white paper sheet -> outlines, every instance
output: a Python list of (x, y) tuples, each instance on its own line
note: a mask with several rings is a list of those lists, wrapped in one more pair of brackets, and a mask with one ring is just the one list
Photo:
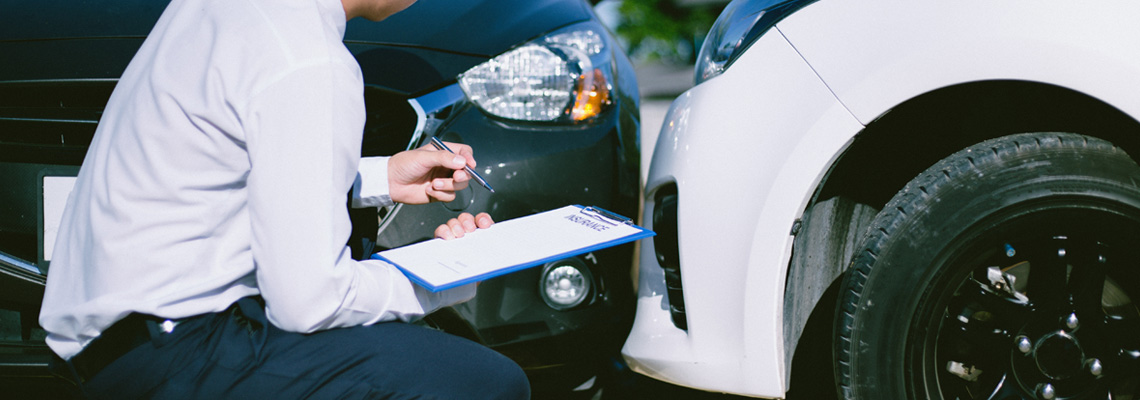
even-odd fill
[(592, 207), (567, 206), (562, 208), (497, 223), (487, 229), (481, 229), (454, 240), (435, 239), (378, 253), (372, 257), (384, 260), (397, 266), (413, 281), (433, 291), (437, 291), (477, 281), (580, 254), (652, 236), (653, 232), (607, 215), (606, 211), (596, 211)]

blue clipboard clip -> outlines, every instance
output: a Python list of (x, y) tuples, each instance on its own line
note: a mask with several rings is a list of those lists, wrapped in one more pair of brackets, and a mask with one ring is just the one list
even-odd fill
[(581, 213), (601, 222), (613, 225), (619, 224), (634, 225), (632, 219), (596, 206), (587, 206), (582, 208)]

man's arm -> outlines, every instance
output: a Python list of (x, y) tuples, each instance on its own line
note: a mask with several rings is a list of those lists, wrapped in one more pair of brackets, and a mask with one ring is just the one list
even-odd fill
[(257, 94), (241, 112), (250, 156), (251, 171), (247, 183), (253, 253), (258, 285), (266, 302), (270, 320), (281, 329), (304, 332), (397, 319), (408, 320), (440, 307), (468, 299), (474, 295), (474, 285), (434, 294), (416, 287), (394, 267), (378, 261), (354, 261), (345, 245), (350, 233), (350, 224), (343, 196), (356, 179), (364, 114), (361, 85), (354, 66), (334, 64), (298, 68)]

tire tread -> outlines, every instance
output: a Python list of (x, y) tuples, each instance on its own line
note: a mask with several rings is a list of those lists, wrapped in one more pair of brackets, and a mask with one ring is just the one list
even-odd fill
[(851, 351), (856, 314), (868, 279), (871, 275), (876, 261), (884, 246), (901, 225), (905, 223), (910, 215), (918, 215), (936, 197), (944, 190), (951, 190), (955, 181), (965, 175), (981, 176), (982, 171), (997, 167), (1011, 159), (1047, 151), (1095, 151), (1106, 157), (1122, 157), (1132, 162), (1123, 150), (1104, 140), (1076, 134), (1054, 132), (1050, 133), (1022, 133), (988, 140), (962, 150), (936, 163), (904, 186), (882, 209), (872, 222), (853, 257), (841, 287), (836, 315), (836, 336), (834, 354), (837, 368), (835, 377), (840, 399), (856, 399), (853, 384)]

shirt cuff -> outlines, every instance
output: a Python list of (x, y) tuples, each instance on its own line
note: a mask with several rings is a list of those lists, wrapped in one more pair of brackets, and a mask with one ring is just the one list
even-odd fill
[(394, 205), (389, 193), (388, 171), (387, 167), (389, 157), (362, 157), (360, 161), (352, 192), (352, 208), (383, 207)]
[(425, 309), (426, 313), (430, 313), (437, 309), (450, 306), (468, 301), (475, 297), (477, 285), (476, 283), (472, 283), (434, 293), (412, 282), (417, 297)]

